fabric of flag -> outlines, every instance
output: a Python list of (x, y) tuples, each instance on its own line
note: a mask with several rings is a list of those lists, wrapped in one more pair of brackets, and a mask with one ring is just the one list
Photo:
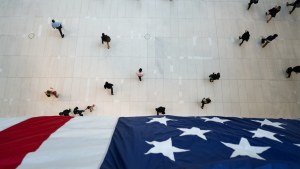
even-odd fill
[(189, 117), (161, 116), (159, 117), (132, 117), (120, 118), (115, 129), (109, 148), (100, 169), (237, 169), (300, 169), (300, 120), (276, 119), (238, 118), (228, 117)]
[(30, 118), (26, 117), (10, 118), (0, 118), (0, 169), (75, 169), (94, 169), (99, 168), (104, 158), (110, 142), (118, 118), (112, 117), (74, 117), (74, 118), (62, 116), (43, 116)]

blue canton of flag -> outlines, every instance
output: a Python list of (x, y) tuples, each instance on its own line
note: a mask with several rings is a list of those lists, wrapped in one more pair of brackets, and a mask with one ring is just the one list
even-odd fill
[(197, 117), (154, 116), (150, 117), (132, 117), (120, 118), (115, 129), (108, 151), (100, 169), (233, 169), (237, 168), (274, 169), (300, 169), (300, 121), (296, 120), (280, 119), (235, 118), (233, 117)]

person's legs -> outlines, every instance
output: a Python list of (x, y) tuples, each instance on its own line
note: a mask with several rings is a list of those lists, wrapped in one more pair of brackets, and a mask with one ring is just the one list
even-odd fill
[(267, 19), (267, 24), (272, 18), (271, 14), (269, 19)]
[(201, 108), (203, 109), (205, 103), (203, 101), (201, 102), (202, 104)]
[(239, 45), (241, 46), (243, 44), (244, 40), (243, 38), (242, 41)]
[(52, 93), (57, 99), (58, 97), (58, 95), (56, 91), (52, 91)]
[(113, 95), (113, 88), (111, 88), (111, 95)]
[(286, 73), (288, 74), (287, 78), (291, 78), (290, 77), (293, 70), (292, 66), (291, 68), (290, 66), (288, 69), (287, 67)]
[(293, 5), (293, 7), (291, 11), (289, 11), (289, 15), (290, 14), (295, 10), (296, 6), (297, 5)]
[(110, 47), (109, 42), (107, 42), (107, 46), (109, 50)]
[(248, 4), (248, 10), (249, 10), (251, 6), (251, 5), (254, 3), (250, 1)]
[(56, 29), (58, 29), (62, 38), (64, 38), (64, 33), (63, 35), (61, 28), (62, 30), (62, 26), (60, 26)]
[(141, 76), (138, 76), (139, 80), (142, 81)]
[(266, 41), (262, 46), (263, 49), (265, 46), (268, 46), (266, 45), (270, 42)]

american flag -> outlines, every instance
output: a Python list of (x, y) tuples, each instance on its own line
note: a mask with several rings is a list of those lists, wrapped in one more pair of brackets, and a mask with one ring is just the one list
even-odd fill
[(266, 119), (246, 118), (224, 117), (188, 117), (162, 116), (160, 117), (132, 117), (120, 118), (115, 129), (108, 151), (100, 169), (213, 169), (233, 169), (237, 168), (276, 169), (300, 169), (300, 121), (296, 120), (280, 119)]
[(300, 169), (300, 121), (284, 119), (257, 119), (226, 117), (187, 117), (165, 116), (131, 117), (114, 118), (110, 117), (87, 117), (40, 116), (40, 117), (0, 118), (0, 169), (98, 169), (206, 169), (232, 169), (236, 168), (279, 169)]

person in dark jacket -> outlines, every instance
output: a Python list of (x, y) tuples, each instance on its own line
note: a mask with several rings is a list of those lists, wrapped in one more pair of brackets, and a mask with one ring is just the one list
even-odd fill
[(107, 89), (111, 89), (111, 95), (113, 95), (113, 84), (106, 82), (105, 83), (104, 88)]
[(249, 31), (246, 30), (244, 34), (241, 36), (239, 36), (239, 39), (242, 39), (242, 41), (239, 45), (241, 46), (242, 45), (244, 41), (248, 41), (250, 37), (250, 35)]
[(266, 38), (263, 37), (261, 40), (261, 43), (263, 49), (268, 43), (269, 43), (278, 37), (278, 35), (276, 34), (272, 35), (271, 35)]
[(65, 109), (64, 111), (59, 113), (60, 116), (71, 116), (69, 114), (71, 113), (71, 109)]
[(287, 1), (286, 6), (293, 6), (292, 10), (290, 11), (289, 12), (290, 15), (295, 9), (295, 8), (299, 8), (300, 6), (300, 0), (296, 0), (296, 1), (292, 3), (288, 3)]
[(210, 81), (211, 82), (213, 82), (215, 80), (219, 80), (220, 76), (220, 73), (215, 74), (214, 72), (213, 74), (209, 75)]
[(203, 109), (205, 104), (207, 104), (211, 103), (211, 99), (209, 98), (203, 98), (201, 102), (202, 104), (201, 109)]
[(292, 72), (293, 72), (297, 73), (295, 74), (300, 73), (300, 66), (296, 66), (292, 68), (292, 67), (287, 68), (286, 73), (288, 74), (287, 78), (290, 78)]
[(83, 116), (83, 114), (82, 113), (86, 110), (79, 110), (78, 106), (77, 108), (76, 106), (73, 111), (73, 112), (75, 115), (78, 114), (81, 116)]
[(165, 107), (159, 106), (161, 107), (156, 108), (157, 115), (158, 117), (159, 113), (163, 114), (164, 116), (165, 112)]
[(258, 0), (250, 0), (250, 2), (248, 4), (248, 11), (253, 3), (256, 4), (258, 3)]
[(111, 40), (111, 39), (107, 34), (106, 36), (103, 32), (101, 37), (102, 41), (102, 45), (105, 41), (107, 43), (107, 47), (109, 50), (110, 46), (109, 44)]
[(274, 17), (275, 17), (277, 13), (281, 10), (281, 6), (276, 6), (271, 9), (267, 11), (269, 12), (266, 12), (266, 16), (268, 17), (269, 15), (270, 17), (271, 18), (267, 19), (267, 23)]

